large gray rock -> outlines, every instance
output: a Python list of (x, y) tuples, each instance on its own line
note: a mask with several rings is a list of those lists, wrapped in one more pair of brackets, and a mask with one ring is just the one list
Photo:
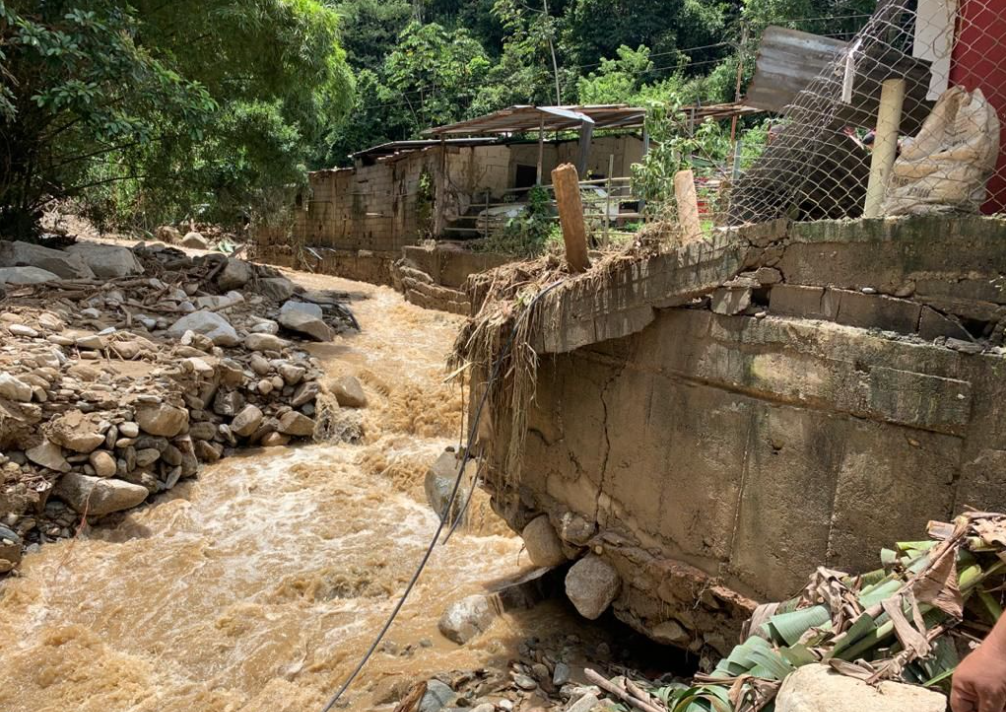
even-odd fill
[(443, 709), (455, 699), (456, 695), (451, 687), (440, 681), (434, 679), (428, 681), (426, 691), (419, 706), (419, 712), (438, 712)]
[(217, 276), (217, 283), (220, 288), (226, 291), (229, 290), (239, 289), (244, 286), (253, 278), (254, 274), (252, 266), (248, 263), (242, 260), (234, 258), (228, 258), (224, 267)]
[[(447, 514), (448, 504), (457, 475), (460, 464), (456, 454), (450, 451), (446, 451), (440, 455), (427, 472), (424, 481), (424, 491), (429, 505), (438, 516), (442, 518)], [(462, 485), (459, 489), (451, 509), (451, 521), (456, 517), (468, 495), (467, 489)], [(468, 461), (465, 468), (475, 468), (477, 464), (473, 461)]]
[(486, 631), (499, 614), (488, 597), (481, 594), (476, 594), (453, 603), (444, 611), (438, 623), (438, 628), (442, 635), (454, 642), (462, 645)]
[(315, 427), (315, 421), (303, 414), (296, 411), (289, 411), (280, 418), (278, 429), (280, 433), (296, 437), (309, 437), (313, 435)]
[(95, 279), (95, 274), (79, 255), (23, 242), (0, 241), (0, 267), (18, 267), (23, 266), (36, 267), (55, 274), (64, 279)]
[(84, 475), (74, 472), (62, 476), (53, 492), (76, 511), (93, 516), (99, 516), (132, 508), (144, 502), (149, 493), (146, 487), (116, 479), (106, 479)]
[(294, 285), (292, 281), (284, 277), (261, 278), (258, 283), (260, 293), (276, 302), (284, 302), (290, 299), (294, 292)]
[(367, 397), (359, 380), (353, 376), (345, 376), (332, 380), (327, 383), (328, 390), (335, 396), (338, 403), (341, 407), (361, 408), (367, 405)]
[(263, 421), (264, 415), (262, 411), (257, 407), (253, 405), (247, 405), (235, 416), (230, 426), (232, 432), (239, 436), (247, 437), (256, 432)]
[(261, 333), (252, 333), (247, 336), (244, 341), (245, 347), (250, 350), (259, 352), (266, 351), (280, 351), (288, 346), (291, 343), (273, 334)]
[(29, 384), (14, 376), (5, 372), (0, 372), (0, 398), (4, 398), (10, 400), (20, 402), (28, 402), (32, 399), (33, 389)]
[(282, 307), (278, 320), (279, 324), (289, 330), (322, 342), (326, 342), (332, 340), (332, 334), (331, 330), (321, 317), (321, 309), (316, 305), (297, 302), (288, 302)]
[(584, 617), (591, 620), (597, 619), (610, 605), (618, 595), (621, 585), (621, 579), (613, 566), (592, 552), (573, 565), (567, 573), (565, 581), (565, 588), (567, 596), (579, 613)]
[(180, 434), (188, 422), (188, 410), (165, 403), (158, 404), (146, 404), (138, 406), (136, 410), (136, 421), (141, 429), (151, 435), (171, 438)]
[(43, 440), (39, 445), (25, 451), (26, 457), (32, 462), (42, 467), (59, 472), (67, 472), (71, 469), (69, 464), (62, 454), (62, 449), (57, 445), (47, 440)]
[(47, 432), (49, 440), (67, 449), (78, 453), (89, 454), (105, 442), (105, 435), (99, 431), (99, 418), (88, 416), (76, 409), (72, 409), (52, 420), (48, 425)]
[(200, 310), (184, 316), (177, 320), (168, 330), (168, 335), (176, 339), (181, 339), (185, 332), (189, 331), (206, 336), (217, 346), (234, 346), (241, 342), (236, 331), (224, 317), (217, 313), (206, 310)]
[(885, 681), (874, 687), (861, 680), (841, 675), (825, 665), (814, 664), (801, 667), (786, 678), (775, 701), (776, 712), (945, 712), (947, 708), (947, 698), (938, 692), (900, 683)]
[(59, 280), (60, 278), (57, 274), (41, 268), (27, 266), (25, 267), (6, 267), (0, 268), (0, 285), (7, 284), (31, 284), (42, 283)]
[(79, 242), (67, 248), (65, 252), (79, 256), (95, 275), (98, 279), (111, 279), (144, 273), (144, 269), (132, 251), (122, 246), (85, 242)]
[(182, 239), (180, 244), (184, 247), (195, 249), (202, 249), (204, 250), (209, 248), (209, 243), (199, 232), (188, 232)]
[(565, 563), (567, 559), (563, 550), (561, 541), (556, 533), (547, 516), (539, 516), (526, 525), (521, 534), (526, 549), (531, 561), (535, 566), (544, 567), (552, 567)]

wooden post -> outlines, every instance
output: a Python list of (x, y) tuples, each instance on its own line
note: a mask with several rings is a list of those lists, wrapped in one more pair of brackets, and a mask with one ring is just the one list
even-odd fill
[(614, 169), (614, 155), (609, 153), (608, 172), (606, 182), (606, 193), (604, 209), (603, 224), (603, 244), (606, 249), (609, 245), (609, 221), (611, 200), (612, 182), (612, 176)]
[(544, 146), (545, 117), (543, 113), (540, 118), (538, 144), (537, 168), (536, 177), (536, 185), (542, 186)]
[(579, 189), (579, 177), (576, 169), (572, 164), (564, 163), (551, 172), (553, 186), (563, 234), (567, 262), (572, 272), (585, 272), (590, 266), (587, 250), (586, 235), (581, 197)]
[(689, 170), (683, 170), (676, 173), (674, 179), (674, 186), (680, 224), (684, 233), (684, 245), (702, 238), (702, 232), (693, 172)]
[(883, 82), (874, 145), (872, 155), (871, 168), (864, 209), (864, 218), (880, 218), (887, 187), (896, 156), (900, 127), (900, 123), (905, 93), (905, 79), (888, 79)]

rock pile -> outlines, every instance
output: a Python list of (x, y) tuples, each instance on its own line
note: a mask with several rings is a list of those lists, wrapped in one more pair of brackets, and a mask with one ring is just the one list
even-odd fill
[[(216, 254), (192, 258), (173, 248), (142, 244), (131, 250), (109, 245), (77, 245), (67, 252), (0, 241), (0, 264), (11, 270), (63, 269), (62, 259), (79, 271), (66, 278), (7, 280), (5, 297), (0, 297), (0, 573), (10, 570), (19, 560), (22, 545), (70, 536), (78, 523), (137, 506), (151, 494), (173, 488), (181, 479), (196, 476), (201, 464), (215, 462), (240, 446), (281, 446), (315, 434), (321, 370), (298, 341), (326, 339), (355, 324), (341, 294), (303, 291), (273, 269)], [(286, 328), (281, 315), (294, 311), (310, 317)]]

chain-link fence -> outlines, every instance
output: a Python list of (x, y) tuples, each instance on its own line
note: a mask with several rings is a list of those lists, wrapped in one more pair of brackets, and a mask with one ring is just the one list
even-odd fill
[(719, 222), (730, 224), (762, 221), (780, 217), (807, 220), (947, 211), (998, 213), (1006, 211), (1006, 164), (1000, 152), (1000, 130), (1006, 122), (1006, 5), (1002, 0), (881, 0), (874, 15), (807, 87), (798, 92), (770, 132), (766, 148), (759, 159), (734, 181)]

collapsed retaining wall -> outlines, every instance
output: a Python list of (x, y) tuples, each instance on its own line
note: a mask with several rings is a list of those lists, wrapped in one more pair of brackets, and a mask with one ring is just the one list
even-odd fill
[(619, 572), (622, 586), (613, 606), (616, 616), (659, 641), (727, 655), (742, 621), (757, 602), (783, 599), (798, 591), (818, 565), (854, 571), (876, 568), (880, 548), (917, 535), (930, 519), (944, 519), (966, 506), (1001, 511), (1006, 505), (1006, 380), (1002, 343), (1006, 314), (1006, 220), (974, 217), (758, 225), (623, 267), (601, 287), (587, 282), (554, 293), (544, 301), (536, 398), (531, 408), (522, 471), (501, 473), (510, 415), (495, 412), (482, 436), (493, 443), (489, 482), (495, 507), (517, 531), (545, 513), (572, 557), (592, 549)]

